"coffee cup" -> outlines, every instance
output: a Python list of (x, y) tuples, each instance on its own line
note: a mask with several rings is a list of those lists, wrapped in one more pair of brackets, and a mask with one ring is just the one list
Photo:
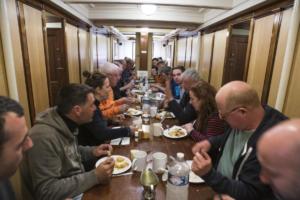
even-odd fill
[(132, 169), (136, 171), (140, 171), (139, 172), (143, 171), (146, 167), (147, 161), (146, 163), (147, 157), (147, 153), (144, 151), (139, 150), (134, 152), (133, 152), (131, 156), (132, 156), (133, 159), (132, 164)]
[(157, 152), (152, 155), (153, 159), (153, 171), (156, 173), (163, 173), (165, 171), (167, 162), (167, 155), (165, 153), (159, 152)]
[(161, 136), (163, 132), (163, 128), (161, 123), (154, 123), (152, 124), (153, 128), (153, 136), (156, 136), (157, 137)]

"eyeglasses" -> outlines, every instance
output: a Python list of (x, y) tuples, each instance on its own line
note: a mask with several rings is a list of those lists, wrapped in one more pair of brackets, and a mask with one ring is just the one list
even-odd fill
[(223, 113), (223, 115), (220, 111), (219, 114), (220, 119), (225, 119), (233, 112), (239, 109), (240, 107), (241, 109), (241, 106), (237, 106), (239, 107), (236, 107), (227, 112)]

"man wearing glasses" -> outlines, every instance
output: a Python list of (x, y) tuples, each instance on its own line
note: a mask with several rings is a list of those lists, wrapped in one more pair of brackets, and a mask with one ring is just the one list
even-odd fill
[(194, 157), (192, 166), (192, 170), (204, 179), (206, 183), (214, 189), (217, 193), (229, 195), (235, 199), (249, 200), (264, 199), (269, 199), (274, 197), (269, 187), (263, 184), (259, 179), (260, 165), (256, 156), (256, 145), (259, 138), (266, 130), (283, 120), (288, 119), (283, 114), (268, 106), (261, 106), (257, 92), (251, 86), (244, 82), (238, 81), (233, 81), (223, 86), (218, 92), (216, 96), (216, 100), (220, 117), (227, 122), (229, 126), (223, 135), (217, 136), (201, 142), (197, 143), (193, 148)]

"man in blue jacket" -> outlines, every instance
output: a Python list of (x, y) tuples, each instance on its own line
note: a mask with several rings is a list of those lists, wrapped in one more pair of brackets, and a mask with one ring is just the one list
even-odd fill
[(223, 135), (217, 136), (201, 142), (197, 143), (193, 148), (194, 157), (192, 166), (192, 170), (204, 179), (206, 183), (214, 189), (218, 194), (226, 194), (238, 200), (274, 199), (271, 189), (260, 181), (259, 176), (261, 167), (256, 156), (256, 144), (261, 135), (268, 129), (281, 121), (288, 119), (283, 114), (268, 106), (261, 106), (257, 92), (251, 86), (244, 82), (238, 81), (233, 81), (223, 86), (218, 92), (216, 96), (216, 100), (219, 112), (219, 116), (227, 122), (229, 126)]

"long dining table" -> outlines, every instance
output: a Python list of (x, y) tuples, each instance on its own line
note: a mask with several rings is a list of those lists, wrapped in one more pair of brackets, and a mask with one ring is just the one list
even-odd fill
[[(133, 172), (133, 174), (121, 176), (113, 176), (108, 184), (104, 185), (98, 185), (84, 193), (83, 200), (99, 200), (97, 199), (112, 200), (118, 199), (127, 200), (137, 200), (142, 199), (143, 187), (140, 183), (140, 178), (141, 172)], [(158, 137), (153, 137), (153, 139), (144, 139), (137, 141), (131, 137), (130, 145), (122, 146), (113, 146), (113, 155), (121, 155), (130, 158), (130, 150), (135, 149), (146, 151), (149, 154), (157, 152), (163, 152), (170, 156), (174, 156), (175, 158), (177, 152), (182, 152), (185, 156), (185, 160), (193, 160), (193, 155), (191, 149), (195, 142), (188, 137), (183, 138), (179, 139), (172, 139), (162, 136)], [(191, 183), (189, 185), (189, 199), (206, 200), (212, 199), (214, 193), (212, 189), (204, 183), (197, 184)], [(161, 175), (158, 175), (160, 181), (156, 188), (156, 200), (164, 200), (166, 197), (166, 182), (162, 182)], [(175, 123), (175, 119), (168, 119), (163, 123), (165, 127), (167, 125), (165, 124), (172, 125)], [(127, 123), (130, 123), (130, 120), (127, 120)]]

